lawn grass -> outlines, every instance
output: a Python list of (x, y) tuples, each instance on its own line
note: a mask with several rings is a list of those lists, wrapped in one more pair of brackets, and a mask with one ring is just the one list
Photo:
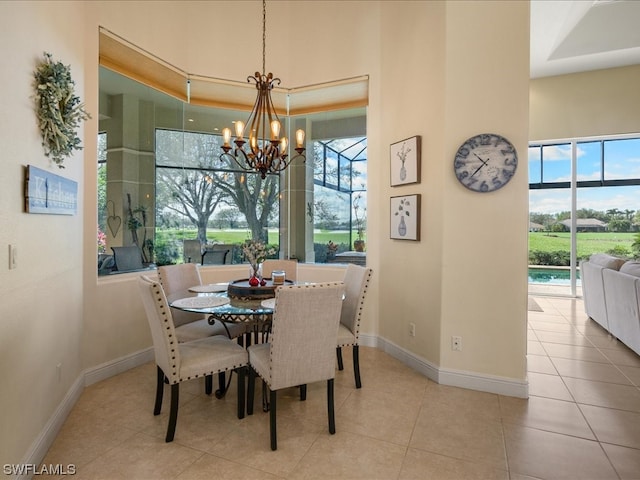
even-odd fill
[[(239, 244), (250, 238), (251, 235), (249, 230), (231, 230), (207, 229), (207, 239), (209, 243)], [(331, 241), (337, 244), (343, 243), (348, 245), (349, 241), (349, 231), (339, 230), (341, 231), (316, 231), (314, 234), (314, 243), (326, 244)], [(181, 241), (184, 239), (195, 239), (197, 236), (197, 229), (158, 229), (156, 233), (158, 240), (172, 238)], [(270, 229), (268, 233), (269, 237), (268, 243), (273, 244), (278, 243), (278, 231), (274, 229)], [(355, 239), (355, 233), (353, 238)]]
[[(634, 241), (635, 233), (599, 232), (578, 232), (577, 237), (577, 258), (586, 258), (595, 253), (605, 253), (617, 248), (623, 247), (631, 254), (632, 251), (631, 246)], [(570, 232), (529, 232), (529, 251), (541, 251), (545, 252), (560, 251), (570, 251)]]

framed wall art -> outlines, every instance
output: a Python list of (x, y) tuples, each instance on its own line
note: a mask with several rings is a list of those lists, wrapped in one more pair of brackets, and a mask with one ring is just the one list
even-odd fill
[(390, 198), (390, 239), (411, 240), (415, 241), (420, 240), (420, 206), (421, 194), (415, 194), (413, 195), (399, 196)]
[(391, 186), (398, 186), (408, 184), (420, 183), (421, 149), (421, 136), (414, 136), (398, 142), (391, 144), (390, 149), (390, 182)]
[(77, 182), (49, 172), (29, 164), (26, 168), (25, 191), (25, 212), (30, 213), (44, 214), (75, 215), (77, 212), (78, 196), (78, 186)]

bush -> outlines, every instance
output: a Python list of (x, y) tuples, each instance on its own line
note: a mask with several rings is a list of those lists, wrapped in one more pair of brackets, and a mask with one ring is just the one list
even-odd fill
[(605, 253), (618, 257), (625, 258), (631, 257), (631, 253), (629, 249), (624, 246), (620, 245), (618, 245), (606, 251)]
[(570, 252), (566, 251), (542, 251), (536, 250), (529, 252), (529, 264), (534, 265), (557, 266), (570, 266)]

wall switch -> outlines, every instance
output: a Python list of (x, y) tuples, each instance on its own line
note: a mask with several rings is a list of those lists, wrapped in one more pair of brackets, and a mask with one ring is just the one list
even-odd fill
[(63, 364), (59, 363), (56, 365), (56, 369), (57, 381), (60, 382), (62, 377), (62, 365)]
[(17, 247), (14, 245), (9, 244), (9, 269), (13, 269), (17, 268)]
[(411, 337), (415, 337), (415, 331), (416, 327), (415, 323), (410, 323), (409, 326), (409, 334)]
[(452, 336), (451, 339), (451, 346), (452, 350), (457, 351), (462, 351), (462, 337), (460, 336)]

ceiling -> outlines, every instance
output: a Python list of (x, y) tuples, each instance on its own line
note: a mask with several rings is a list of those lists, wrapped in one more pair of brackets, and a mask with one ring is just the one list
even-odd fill
[(569, 1), (531, 0), (531, 16), (530, 77), (536, 78), (601, 69), (640, 64), (640, 0), (589, 0)]

